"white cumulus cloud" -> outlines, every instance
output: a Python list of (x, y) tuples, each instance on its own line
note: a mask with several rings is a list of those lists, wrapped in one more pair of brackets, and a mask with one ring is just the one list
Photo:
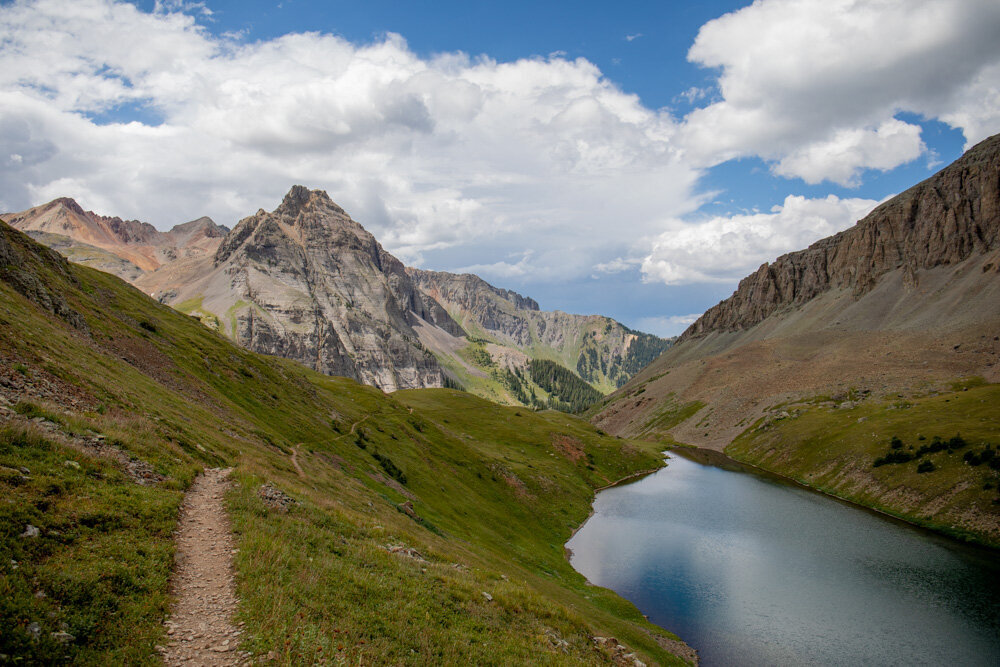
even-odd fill
[(635, 325), (639, 330), (655, 334), (664, 337), (679, 335), (699, 318), (703, 313), (688, 314), (665, 316), (658, 316), (639, 318)]
[(890, 169), (916, 158), (924, 149), (917, 126), (896, 118), (901, 111), (939, 119), (961, 130), (970, 145), (1000, 130), (1000, 4), (996, 0), (758, 0), (752, 5), (706, 23), (689, 51), (690, 61), (720, 71), (717, 85), (722, 99), (687, 115), (680, 137), (688, 158), (699, 164), (715, 164), (735, 157), (756, 155), (774, 163), (776, 174), (800, 177), (811, 183), (825, 180), (854, 185), (863, 169)]
[[(10, 158), (0, 163), (0, 209), (17, 210), (59, 196), (71, 196), (99, 212), (144, 219), (163, 227), (206, 214), (228, 225), (262, 207), (272, 208), (293, 183), (323, 189), (405, 261), (420, 263), (431, 252), (455, 265), (493, 266), (495, 275), (558, 276), (586, 275), (594, 264), (627, 251), (632, 236), (656, 233), (659, 219), (691, 213), (699, 204), (693, 190), (700, 171), (681, 161), (673, 145), (677, 122), (665, 111), (653, 111), (606, 79), (592, 62), (557, 55), (504, 62), (452, 52), (425, 59), (413, 53), (401, 36), (391, 34), (364, 45), (323, 33), (290, 34), (256, 43), (212, 35), (182, 10), (202, 14), (203, 3), (161, 2), (151, 14), (113, 0), (24, 0), (0, 7), (0, 139)], [(496, 261), (504, 257), (528, 257), (513, 264)]]
[(671, 231), (661, 234), (651, 245), (651, 252), (642, 260), (641, 269), (644, 280), (661, 282), (671, 285), (694, 283), (735, 282), (751, 272), (764, 262), (771, 261), (782, 254), (802, 248), (817, 240), (848, 228), (870, 211), (879, 202), (857, 198), (842, 199), (830, 194), (825, 198), (813, 199), (797, 196), (787, 196), (782, 205), (775, 206), (770, 212), (712, 217), (698, 222), (676, 223)]
[(760, 155), (782, 176), (854, 185), (866, 169), (891, 169), (926, 152), (918, 126), (897, 116), (906, 111), (951, 123), (972, 142), (1000, 128), (1000, 4), (984, 0), (764, 0), (705, 24), (690, 51), (690, 60), (719, 70), (718, 81), (679, 93), (688, 104), (703, 104), (680, 121), (616, 87), (592, 62), (557, 54), (505, 62), (458, 52), (420, 57), (396, 34), (360, 44), (318, 31), (249, 42), (241, 35), (215, 35), (202, 26), (213, 3), (163, 0), (150, 13), (116, 0), (17, 0), (0, 4), (0, 207), (10, 212), (66, 195), (101, 213), (147, 220), (162, 228), (207, 214), (225, 225), (276, 203), (295, 182), (324, 190), (403, 260), (418, 265), (481, 271), (487, 279), (517, 281), (519, 285), (641, 271), (646, 280), (671, 284), (736, 280), (758, 264), (844, 227), (871, 205), (867, 200), (790, 198), (770, 213), (691, 220), (707, 196), (697, 191), (705, 168), (735, 156)]

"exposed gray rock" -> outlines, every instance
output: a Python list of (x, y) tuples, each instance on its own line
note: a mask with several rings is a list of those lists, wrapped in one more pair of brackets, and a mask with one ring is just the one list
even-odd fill
[(44, 266), (73, 283), (77, 281), (70, 271), (67, 260), (55, 251), (39, 244), (19, 242), (15, 236), (20, 233), (6, 225), (0, 225), (0, 279), (9, 284), (18, 292), (41, 308), (58, 316), (77, 329), (86, 330), (86, 324), (81, 314), (69, 306), (62, 294), (49, 288), (38, 278), (40, 266)]
[(258, 495), (267, 506), (282, 512), (287, 512), (291, 507), (301, 504), (296, 500), (289, 496), (269, 482), (261, 486), (258, 490)]
[(513, 347), (532, 356), (545, 347), (552, 351), (543, 358), (557, 358), (586, 381), (596, 385), (620, 386), (671, 345), (671, 340), (631, 330), (611, 318), (595, 315), (584, 316), (555, 311), (542, 311), (536, 301), (512, 291), (495, 287), (475, 275), (428, 271), (407, 267), (407, 272), (423, 292), (437, 301), (470, 332), (483, 332), (492, 343)]
[(59, 643), (66, 644), (70, 643), (75, 640), (75, 636), (67, 632), (63, 631), (59, 631), (57, 632), (53, 632), (50, 634), (51, 638)]
[(204, 308), (220, 318), (223, 332), (250, 349), (297, 360), (325, 374), (347, 376), (388, 391), (405, 388), (443, 386), (443, 374), (434, 356), (422, 347), (412, 326), (424, 322), (458, 337), (465, 334), (438, 303), (419, 292), (400, 261), (384, 250), (374, 237), (345, 213), (324, 192), (295, 185), (274, 212), (261, 211), (241, 221), (221, 243), (215, 255), (213, 272), (196, 287), (182, 291), (175, 299), (184, 300), (197, 294), (204, 299)]
[(707, 311), (681, 335), (680, 341), (714, 331), (729, 331), (749, 329), (777, 311), (805, 303), (827, 290), (838, 288), (850, 289), (857, 298), (872, 289), (881, 276), (895, 269), (904, 269), (904, 285), (914, 288), (918, 270), (959, 263), (975, 253), (984, 253), (1000, 247), (1000, 182), (997, 177), (1000, 160), (1000, 134), (978, 144), (957, 161), (937, 174), (884, 203), (850, 229), (819, 241), (804, 250), (784, 255), (742, 280), (733, 295)]

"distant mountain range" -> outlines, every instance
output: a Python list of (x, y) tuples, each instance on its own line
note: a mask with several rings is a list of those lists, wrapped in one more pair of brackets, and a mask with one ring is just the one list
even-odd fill
[[(118, 271), (108, 271), (123, 277), (153, 270), (182, 258), (210, 255), (214, 252), (220, 240), (229, 232), (228, 228), (217, 225), (207, 216), (176, 226), (168, 232), (161, 232), (151, 225), (143, 222), (99, 215), (82, 209), (76, 201), (70, 198), (59, 198), (48, 203), (22, 212), (0, 216), (6, 222), (51, 246), (61, 244), (65, 249), (75, 248), (82, 252), (106, 251), (100, 257), (116, 256), (109, 266), (118, 266)], [(121, 265), (119, 260), (123, 260), (132, 266)]]
[(84, 210), (73, 200), (64, 197), (23, 212), (3, 215), (5, 221), (76, 261), (120, 276), (161, 301), (191, 315), (248, 349), (297, 360), (325, 374), (346, 376), (388, 391), (409, 388), (453, 386), (508, 404), (577, 409), (619, 387), (670, 345), (671, 340), (633, 331), (610, 318), (541, 311), (533, 299), (490, 285), (478, 277), (406, 268), (323, 192), (295, 185), (274, 212), (258, 211), (229, 230), (204, 217), (161, 233), (147, 223), (103, 216)]
[[(609, 432), (713, 448), (845, 497), (1000, 543), (1000, 477), (973, 462), (991, 461), (993, 448), (1000, 450), (1000, 308), (1000, 134), (979, 144), (941, 172), (882, 204), (848, 230), (781, 257), (745, 278), (732, 296), (705, 312), (679, 339), (678, 343), (593, 410), (593, 423)], [(873, 466), (890, 448), (890, 440), (908, 464)], [(957, 436), (956, 446), (929, 450), (935, 437), (946, 443)]]

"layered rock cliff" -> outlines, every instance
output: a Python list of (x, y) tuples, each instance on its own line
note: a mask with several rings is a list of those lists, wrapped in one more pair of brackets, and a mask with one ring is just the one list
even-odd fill
[[(667, 434), (689, 444), (721, 449), (774, 407), (792, 400), (845, 395), (895, 399), (946, 390), (961, 378), (973, 377), (1000, 383), (1000, 162), (1000, 134), (978, 144), (950, 166), (876, 208), (852, 228), (781, 257), (744, 279), (732, 296), (706, 312), (670, 350), (635, 377), (595, 415), (595, 424), (619, 435)], [(690, 407), (689, 418), (682, 418), (681, 406)]]
[(737, 290), (731, 297), (710, 309), (681, 336), (682, 340), (712, 331), (747, 330), (779, 310), (802, 304), (831, 289), (849, 289), (856, 298), (869, 292), (882, 276), (893, 270), (903, 269), (907, 287), (915, 287), (918, 271), (959, 263), (974, 254), (990, 251), (1000, 246), (1000, 180), (997, 175), (1000, 162), (1000, 139), (999, 135), (984, 141), (969, 150), (962, 158), (932, 177), (879, 206), (850, 229), (815, 243), (804, 250), (784, 255), (741, 281)]

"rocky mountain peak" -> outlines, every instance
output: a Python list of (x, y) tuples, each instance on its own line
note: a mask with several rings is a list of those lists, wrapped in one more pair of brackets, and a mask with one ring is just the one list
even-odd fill
[(243, 219), (223, 239), (215, 254), (216, 267), (226, 261), (239, 247), (272, 246), (281, 239), (280, 243), (291, 242), (309, 252), (314, 251), (329, 254), (336, 248), (362, 248), (376, 263), (380, 262), (379, 255), (384, 253), (371, 234), (355, 221), (322, 190), (310, 190), (304, 186), (296, 185), (291, 188), (277, 208), (271, 212), (260, 209), (253, 215)]
[(415, 327), (433, 327), (456, 337), (465, 333), (438, 303), (419, 292), (400, 261), (384, 250), (370, 233), (352, 219), (321, 190), (311, 190), (299, 185), (293, 187), (273, 212), (261, 212), (240, 221), (219, 246), (214, 258), (214, 276), (208, 278), (203, 294), (206, 302), (218, 302), (231, 321), (226, 330), (240, 343), (254, 350), (295, 359), (325, 373), (348, 376), (387, 390), (443, 385), (443, 372), (431, 354), (420, 345)]
[(63, 208), (81, 216), (85, 215), (85, 211), (73, 198), (67, 197), (60, 197), (50, 202), (46, 207), (46, 209), (50, 210), (58, 208)]
[(203, 216), (194, 220), (174, 226), (169, 233), (178, 233), (185, 234), (200, 233), (209, 238), (222, 238), (229, 232), (228, 228), (217, 224), (213, 219), (207, 216)]
[(294, 185), (285, 196), (279, 206), (274, 213), (292, 224), (302, 214), (308, 211), (318, 211), (328, 210), (341, 215), (346, 215), (343, 209), (334, 202), (324, 190), (310, 190), (306, 187), (301, 185)]

